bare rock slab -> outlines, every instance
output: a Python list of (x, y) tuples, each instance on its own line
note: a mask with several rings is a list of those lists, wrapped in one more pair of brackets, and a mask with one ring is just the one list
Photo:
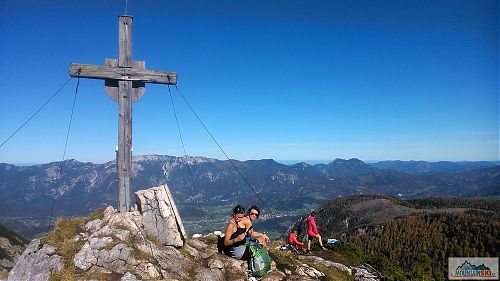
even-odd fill
[(173, 198), (167, 185), (165, 184), (160, 186), (150, 188), (146, 190), (141, 190), (135, 193), (140, 213), (142, 214), (144, 228), (147, 234), (155, 237), (161, 242), (166, 245), (178, 247), (182, 247), (187, 236)]
[(48, 279), (52, 271), (58, 271), (62, 269), (62, 257), (56, 254), (56, 248), (49, 245), (40, 245), (40, 239), (34, 239), (28, 246), (17, 262), (15, 266), (11, 271), (8, 278), (9, 281), (27, 280), (34, 281), (44, 281)]

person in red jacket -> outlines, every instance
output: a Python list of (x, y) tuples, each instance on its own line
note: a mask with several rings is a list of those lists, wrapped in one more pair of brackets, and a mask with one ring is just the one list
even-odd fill
[(303, 251), (304, 249), (304, 243), (299, 241), (298, 242), (297, 235), (297, 230), (295, 229), (293, 229), (288, 237), (288, 242), (291, 247), (298, 249)]
[(322, 249), (325, 250), (327, 249), (323, 246), (322, 239), (322, 238), (317, 229), (316, 222), (315, 223), (316, 212), (313, 211), (307, 219), (308, 231), (308, 239), (307, 250), (310, 251), (311, 246), (313, 238), (317, 238)]

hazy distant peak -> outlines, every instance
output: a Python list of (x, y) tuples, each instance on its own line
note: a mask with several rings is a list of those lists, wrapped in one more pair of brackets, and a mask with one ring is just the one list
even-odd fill
[(204, 163), (208, 162), (209, 163), (214, 163), (218, 160), (212, 158), (208, 158), (200, 156), (191, 156), (187, 155), (189, 156), (183, 156), (178, 159), (182, 159), (182, 161), (190, 165), (195, 164)]
[(357, 158), (351, 158), (346, 160), (346, 159), (337, 158), (332, 162), (337, 163), (355, 163), (360, 162), (365, 163)]
[(183, 162), (181, 163), (192, 164), (208, 162), (216, 162), (217, 160), (215, 159), (198, 156), (188, 156), (190, 155), (180, 157), (165, 155), (150, 154), (146, 155), (138, 155), (133, 157), (133, 162), (156, 161)]
[(304, 162), (299, 162), (301, 163), (297, 163), (292, 166), (297, 167), (302, 167), (304, 168), (312, 166), (313, 165), (308, 164)]
[(164, 160), (172, 156), (159, 155), (155, 154), (149, 154), (147, 155), (138, 155), (133, 157), (132, 160), (134, 162), (153, 161)]

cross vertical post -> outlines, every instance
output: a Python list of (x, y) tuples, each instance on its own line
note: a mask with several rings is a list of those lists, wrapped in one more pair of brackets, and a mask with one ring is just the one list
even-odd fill
[(116, 157), (118, 178), (117, 183), (117, 208), (119, 212), (125, 212), (130, 210), (131, 177), (132, 163), (132, 103), (137, 101), (144, 95), (146, 83), (174, 85), (177, 83), (177, 74), (174, 72), (162, 72), (154, 70), (145, 70), (145, 61), (132, 61), (132, 16), (119, 16), (119, 55), (118, 59), (105, 59), (105, 66), (72, 63), (70, 66), (70, 76), (75, 77), (105, 80), (105, 92), (111, 99), (118, 103), (118, 149)]
[[(119, 212), (129, 211), (130, 207), (130, 179), (132, 164), (131, 162), (132, 154), (131, 150), (132, 146), (132, 105), (131, 99), (132, 81), (119, 81), (118, 90), (118, 104), (119, 109), (118, 120), (119, 124), (118, 129), (118, 150), (117, 159), (118, 185), (117, 189), (118, 207)], [(131, 41), (132, 23), (132, 17), (128, 16), (119, 16), (119, 56), (118, 63), (119, 67), (130, 68), (132, 59), (132, 45)]]

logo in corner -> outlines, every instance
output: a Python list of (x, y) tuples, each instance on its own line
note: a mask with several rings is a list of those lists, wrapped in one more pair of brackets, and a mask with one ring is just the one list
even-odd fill
[(461, 258), (449, 258), (448, 267), (448, 276), (450, 280), (498, 280), (498, 258), (478, 258), (465, 257)]

